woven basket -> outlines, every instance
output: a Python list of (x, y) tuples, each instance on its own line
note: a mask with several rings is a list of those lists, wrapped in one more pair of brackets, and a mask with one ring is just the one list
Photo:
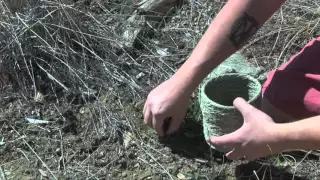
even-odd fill
[[(219, 136), (233, 132), (241, 127), (243, 123), (243, 118), (241, 114), (238, 110), (233, 107), (233, 102), (237, 97), (241, 97), (248, 101), (248, 103), (255, 105), (260, 97), (262, 87), (259, 81), (251, 76), (244, 74), (231, 73), (229, 74), (224, 74), (212, 77), (205, 82), (202, 86), (200, 90), (199, 98), (199, 102), (202, 115), (203, 127), (203, 132), (206, 139), (209, 139), (210, 137)], [(222, 147), (215, 147), (209, 144), (212, 148), (224, 152), (229, 150)]]

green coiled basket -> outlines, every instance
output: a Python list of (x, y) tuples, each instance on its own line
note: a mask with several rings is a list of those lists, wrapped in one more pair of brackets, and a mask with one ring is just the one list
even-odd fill
[[(210, 137), (219, 136), (233, 132), (241, 127), (243, 123), (243, 118), (240, 112), (233, 106), (233, 102), (237, 97), (241, 97), (248, 101), (251, 104), (255, 106), (259, 99), (261, 94), (262, 87), (259, 81), (255, 78), (247, 74), (235, 73), (226, 73), (212, 76), (205, 81), (200, 88), (199, 97), (199, 101), (201, 112), (203, 124), (203, 132), (206, 139), (209, 139)], [(209, 145), (214, 149), (225, 152), (230, 150), (222, 147), (216, 147), (210, 144)]]

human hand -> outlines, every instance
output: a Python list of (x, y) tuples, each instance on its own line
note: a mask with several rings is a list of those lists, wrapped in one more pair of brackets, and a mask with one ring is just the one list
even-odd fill
[(218, 137), (213, 137), (208, 140), (208, 142), (216, 146), (227, 148), (232, 150), (226, 154), (227, 158), (233, 160), (241, 159), (252, 160), (281, 152), (281, 139), (277, 135), (277, 124), (267, 115), (254, 107), (241, 98), (237, 98), (234, 102), (235, 108), (239, 110), (243, 116), (244, 120), (243, 126), (235, 132)]
[[(161, 84), (150, 92), (147, 99), (143, 109), (144, 117), (144, 122), (151, 127), (155, 129), (159, 136), (164, 136), (165, 133), (169, 134), (175, 132), (179, 127), (185, 116), (190, 100), (190, 94), (186, 90), (181, 82), (178, 79), (172, 78)], [(167, 133), (163, 131), (164, 122), (166, 118), (171, 118)]]

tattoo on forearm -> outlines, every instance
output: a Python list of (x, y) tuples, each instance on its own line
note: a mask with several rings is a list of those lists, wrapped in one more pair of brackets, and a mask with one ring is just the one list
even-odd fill
[(233, 45), (237, 48), (241, 48), (242, 45), (247, 42), (247, 40), (257, 32), (259, 24), (255, 18), (251, 16), (246, 13), (244, 13), (244, 15), (237, 19), (233, 25), (231, 30), (230, 37), (229, 37)]

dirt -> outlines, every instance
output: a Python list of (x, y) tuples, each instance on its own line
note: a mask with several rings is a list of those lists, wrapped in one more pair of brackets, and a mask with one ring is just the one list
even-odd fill
[[(186, 119), (178, 132), (168, 137), (159, 138), (154, 131), (142, 124), (141, 102), (133, 101), (126, 99), (120, 100), (122, 105), (117, 103), (118, 99), (113, 96), (104, 95), (95, 102), (77, 105), (70, 105), (67, 101), (58, 108), (55, 103), (38, 104), (31, 101), (27, 102), (19, 99), (6, 103), (1, 119), (2, 132), (7, 132), (3, 135), (5, 144), (1, 146), (0, 155), (3, 162), (1, 166), (8, 179), (27, 179), (52, 178), (50, 171), (59, 179), (171, 179), (255, 179), (255, 171), (257, 176), (276, 179), (299, 179), (299, 175), (308, 176), (307, 172), (313, 172), (312, 177), (317, 170), (317, 156), (306, 158), (298, 168), (302, 169), (293, 176), (294, 168), (289, 166), (295, 163), (282, 165), (280, 160), (270, 160), (254, 162), (236, 162), (228, 161), (221, 153), (210, 150), (203, 137), (201, 121), (194, 118), (193, 109), (195, 105), (191, 106)], [(40, 125), (29, 124), (23, 117), (30, 117), (50, 121), (50, 124)], [(105, 116), (97, 115), (99, 108), (104, 108)], [(288, 159), (281, 161), (288, 163)], [(295, 156), (297, 161), (299, 156)]]
[[(143, 73), (136, 81), (142, 89), (133, 91), (128, 84), (122, 83), (114, 84), (99, 91), (99, 86), (93, 88), (97, 92), (90, 95), (85, 95), (76, 90), (72, 93), (59, 92), (55, 94), (48, 90), (49, 86), (43, 86), (38, 92), (42, 98), (34, 99), (19, 94), (12, 85), (1, 89), (0, 130), (0, 179), (136, 179), (140, 180), (155, 179), (188, 179), (192, 180), (219, 179), (223, 180), (240, 179), (316, 179), (319, 175), (319, 156), (314, 153), (309, 155), (299, 152), (288, 153), (281, 156), (271, 157), (252, 162), (227, 160), (224, 155), (209, 148), (204, 138), (195, 97), (183, 124), (175, 134), (161, 138), (150, 128), (143, 124), (143, 118), (142, 111), (145, 99), (149, 91), (158, 84), (172, 75), (190, 53), (215, 14), (222, 6), (223, 2), (217, 1), (204, 1), (201, 3), (185, 4), (174, 10), (163, 27), (159, 26), (158, 31), (144, 34), (141, 38), (144, 43), (137, 49), (129, 49), (129, 54), (122, 53), (116, 48), (111, 48), (111, 52), (118, 55), (115, 63), (134, 78)], [(298, 36), (283, 54), (279, 49), (287, 45), (290, 38), (297, 31), (292, 30), (291, 34), (280, 34), (278, 43), (273, 47), (274, 42), (277, 38), (277, 33), (268, 36), (243, 49), (243, 53), (249, 61), (270, 70), (276, 65), (276, 59), (280, 57), (282, 61), (296, 53), (311, 36)], [(108, 24), (120, 23), (116, 20), (108, 21), (106, 17), (98, 15), (106, 11), (115, 11), (110, 5), (107, 9), (100, 8), (96, 1), (76, 1), (80, 3), (84, 3), (83, 10), (94, 13)], [(257, 36), (279, 27), (279, 16), (276, 15)], [(133, 10), (124, 6), (117, 13), (129, 14)], [(46, 122), (43, 124), (32, 124), (25, 118), (30, 118)], [(102, 51), (105, 42), (96, 45), (98, 51)], [(139, 65), (130, 62), (130, 54)], [(165, 53), (169, 55), (162, 57), (158, 53)], [(113, 4), (120, 4), (120, 1), (112, 1)], [(193, 8), (198, 8), (196, 12)], [(265, 43), (269, 45), (267, 49)]]

